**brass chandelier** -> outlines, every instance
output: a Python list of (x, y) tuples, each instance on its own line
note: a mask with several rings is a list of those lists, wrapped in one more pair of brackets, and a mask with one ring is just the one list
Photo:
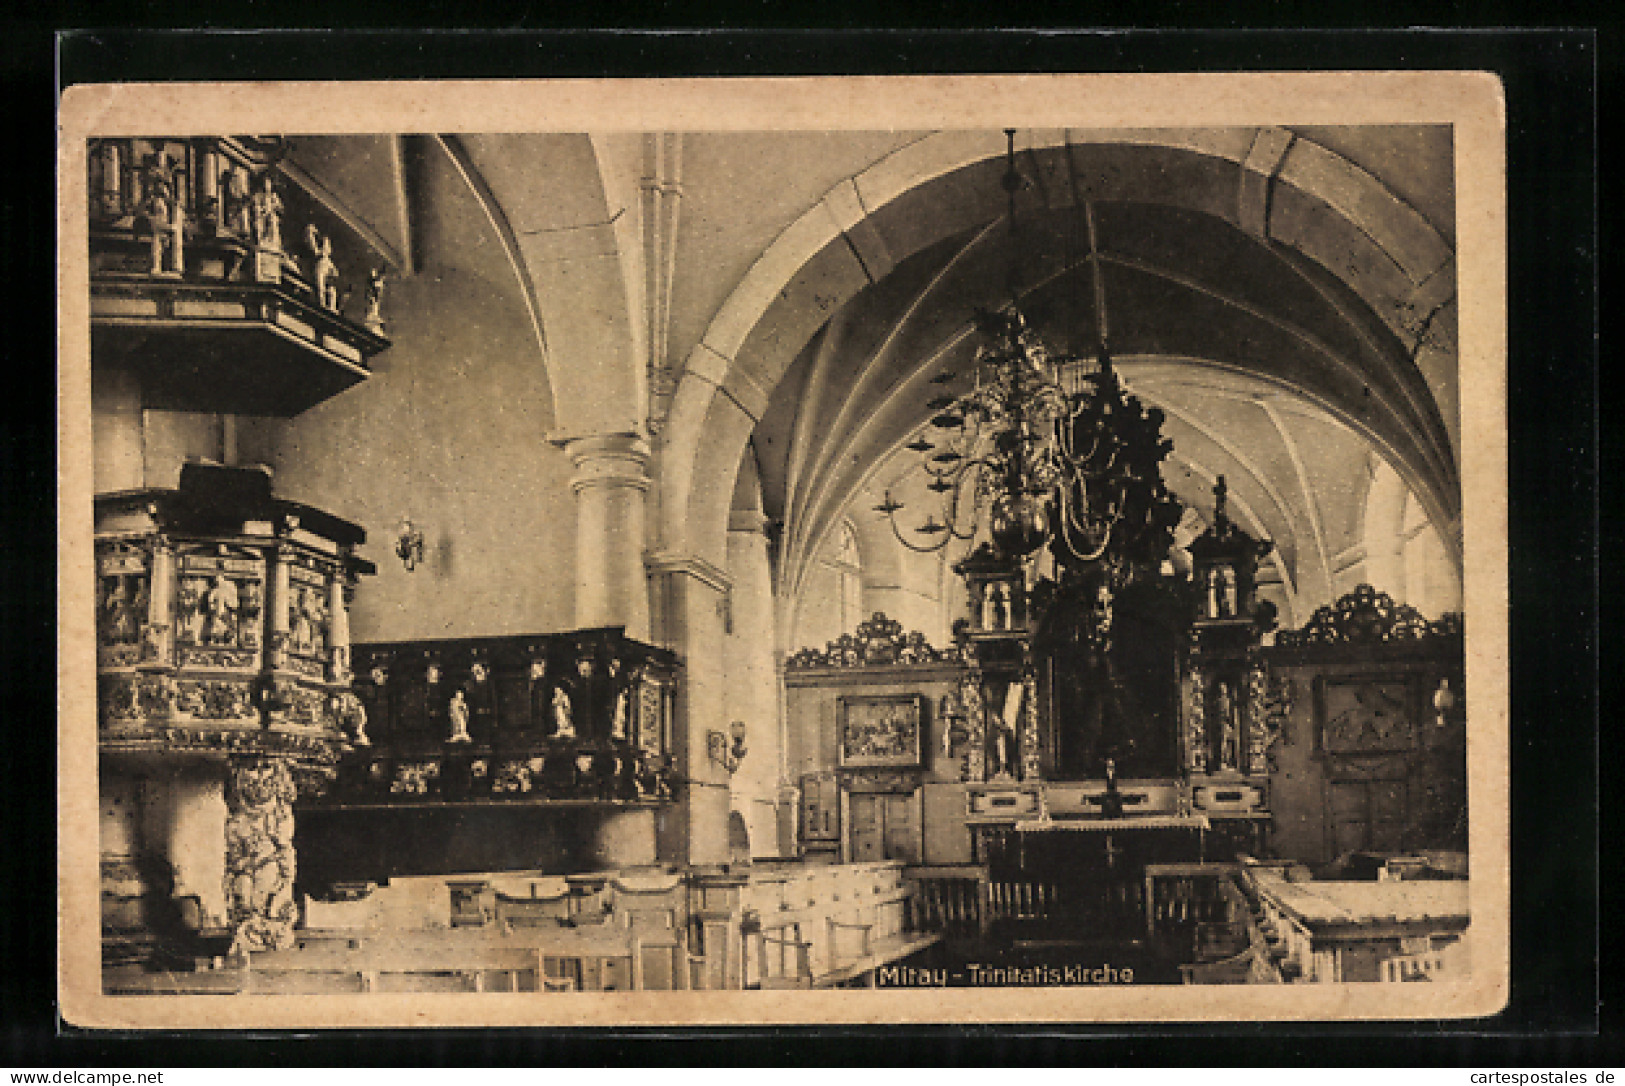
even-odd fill
[[(938, 552), (954, 540), (971, 541), (982, 528), (1001, 557), (1026, 562), (1047, 545), (1061, 567), (1157, 568), (1166, 554), (1182, 508), (1163, 483), (1160, 464), (1173, 447), (1161, 434), (1163, 411), (1146, 407), (1122, 386), (1107, 349), (1104, 297), (1092, 205), (1084, 204), (1095, 298), (1097, 348), (1094, 358), (1052, 354), (1029, 324), (1016, 301), (1014, 260), (1011, 272), (1011, 301), (999, 310), (977, 310), (974, 321), (981, 340), (970, 372), (971, 389), (959, 396), (940, 394), (926, 402), (930, 422), (904, 447), (920, 455), (926, 489), (942, 497), (942, 509), (911, 530), (919, 542), (906, 537), (896, 515), (905, 507), (887, 490), (876, 511), (887, 517), (900, 544), (916, 552)], [(1014, 159), (1014, 130), (1007, 129), (1007, 168), (1002, 184), (1008, 195), (1012, 253), (1018, 252), (1015, 194), (1022, 184)], [(957, 374), (943, 371), (929, 379), (938, 386), (955, 381)]]

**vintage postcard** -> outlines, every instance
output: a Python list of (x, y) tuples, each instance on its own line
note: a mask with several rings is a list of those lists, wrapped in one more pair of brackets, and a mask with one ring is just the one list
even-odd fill
[(114, 1028), (1449, 1019), (1495, 1014), (1509, 987), (1504, 123), (1499, 82), (1473, 71), (1250, 75), (74, 85), (61, 98), (60, 999), (67, 1023)]

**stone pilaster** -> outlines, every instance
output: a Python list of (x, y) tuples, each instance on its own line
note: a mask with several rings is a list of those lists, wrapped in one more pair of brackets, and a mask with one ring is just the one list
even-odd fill
[(148, 612), (141, 650), (141, 659), (144, 664), (161, 667), (173, 665), (173, 622), (175, 579), (175, 552), (169, 540), (161, 535), (153, 540), (149, 589)]
[(673, 751), (678, 779), (677, 802), (661, 814), (659, 837), (660, 858), (664, 863), (719, 864), (729, 861), (728, 826), (730, 783), (728, 772), (708, 758), (707, 732), (714, 730), (726, 732), (724, 612), (732, 582), (718, 567), (698, 557), (663, 554), (650, 557), (655, 642), (678, 652), (684, 665), (673, 727)]
[(764, 517), (758, 512), (737, 510), (731, 513), (727, 540), (728, 570), (732, 585), (729, 612), (732, 622), (725, 665), (725, 717), (746, 723), (748, 753), (732, 779), (733, 805), (745, 820), (754, 856), (778, 855), (777, 792), (780, 781), (782, 730), (777, 670), (774, 601)]
[(577, 531), (575, 597), (577, 627), (624, 626), (629, 637), (643, 641), (649, 638), (649, 587), (643, 563), (646, 494), (651, 483), (646, 470), (651, 450), (645, 438), (631, 433), (611, 433), (559, 439), (576, 468), (570, 484), (577, 503)]

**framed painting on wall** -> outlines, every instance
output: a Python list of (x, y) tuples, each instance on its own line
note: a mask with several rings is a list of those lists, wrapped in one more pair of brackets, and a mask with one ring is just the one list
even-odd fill
[(843, 767), (916, 767), (922, 764), (923, 696), (916, 694), (852, 696), (838, 698), (837, 723), (839, 765)]

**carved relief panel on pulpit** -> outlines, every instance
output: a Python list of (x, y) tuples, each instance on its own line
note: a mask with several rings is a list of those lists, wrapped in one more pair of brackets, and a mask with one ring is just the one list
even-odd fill
[(97, 616), (96, 622), (99, 665), (104, 668), (133, 666), (141, 659), (144, 636), (150, 627), (151, 549), (135, 542), (113, 541), (98, 549)]
[(174, 601), (175, 663), (181, 667), (251, 669), (259, 667), (264, 613), (266, 563), (259, 553), (238, 546), (205, 543), (180, 545), (177, 549), (178, 565), (177, 588)]

